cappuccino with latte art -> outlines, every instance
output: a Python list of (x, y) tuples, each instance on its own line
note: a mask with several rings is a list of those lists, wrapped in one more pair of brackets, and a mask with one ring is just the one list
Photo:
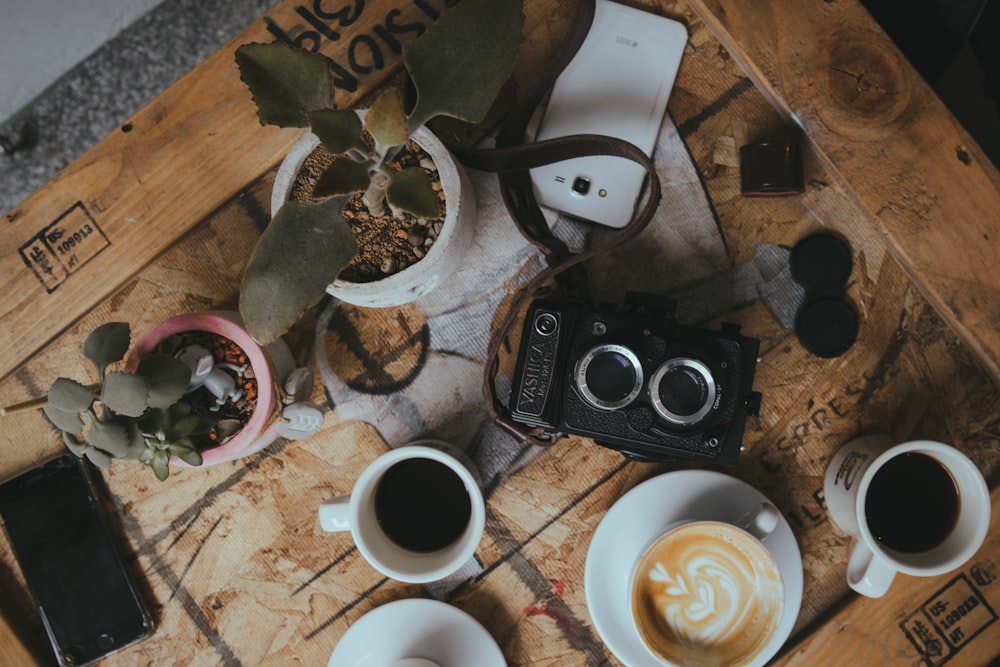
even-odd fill
[(699, 521), (682, 525), (669, 531), (650, 546), (638, 561), (632, 583), (632, 613), (641, 638), (652, 653), (668, 665), (747, 665), (760, 655), (776, 634), (784, 603), (783, 582), (775, 560), (757, 538), (737, 526), (713, 521)]

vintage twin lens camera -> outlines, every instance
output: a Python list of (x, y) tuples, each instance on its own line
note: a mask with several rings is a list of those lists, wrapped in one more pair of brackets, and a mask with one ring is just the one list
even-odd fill
[(514, 421), (556, 433), (570, 433), (590, 437), (600, 444), (639, 460), (662, 461), (684, 458), (735, 464), (741, 448), (746, 416), (758, 414), (761, 397), (752, 387), (760, 341), (740, 335), (736, 325), (724, 324), (719, 332), (677, 324), (673, 319), (674, 301), (665, 298), (631, 292), (623, 305), (547, 300), (535, 300), (527, 311), (509, 403)]

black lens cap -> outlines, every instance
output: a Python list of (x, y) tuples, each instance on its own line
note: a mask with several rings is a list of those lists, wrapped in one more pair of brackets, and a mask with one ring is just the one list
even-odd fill
[(810, 353), (823, 358), (834, 358), (847, 352), (856, 340), (859, 327), (859, 322), (856, 312), (844, 299), (837, 297), (819, 297), (805, 302), (798, 310), (795, 322), (795, 331), (800, 342)]
[(790, 266), (793, 279), (809, 290), (823, 291), (844, 288), (853, 268), (853, 262), (850, 247), (838, 237), (827, 233), (818, 233), (805, 238), (797, 243), (790, 253)]

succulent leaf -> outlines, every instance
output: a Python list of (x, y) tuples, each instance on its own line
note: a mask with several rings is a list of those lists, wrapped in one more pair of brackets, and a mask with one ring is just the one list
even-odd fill
[(87, 410), (97, 397), (91, 389), (72, 379), (59, 377), (55, 380), (49, 390), (47, 398), (48, 405), (59, 409), (63, 411), (77, 413)]
[(386, 155), (390, 148), (401, 146), (406, 143), (409, 137), (407, 119), (399, 92), (394, 88), (389, 88), (377, 98), (366, 115), (364, 125), (375, 140), (376, 153), (381, 156)]
[(370, 178), (367, 165), (339, 155), (318, 179), (312, 194), (317, 199), (363, 191), (367, 188)]
[(54, 425), (61, 430), (67, 433), (79, 433), (84, 429), (84, 424), (78, 412), (70, 412), (50, 404), (43, 407), (43, 412)]
[(243, 45), (236, 50), (236, 58), (242, 80), (249, 88), (258, 109), (258, 116), (261, 124), (283, 127), (307, 127), (307, 112), (331, 107), (333, 103), (333, 87), (329, 61), (326, 57), (276, 41), (268, 44), (253, 43)]
[(450, 9), (419, 38), (406, 43), (403, 48), (404, 62), (417, 91), (416, 105), (410, 115), (409, 126), (411, 131), (438, 115), (450, 116), (470, 122), (480, 122), (486, 115), (511, 72), (520, 41), (523, 22), (522, 2), (518, 0), (465, 0)]
[(124, 358), (130, 341), (130, 328), (127, 323), (119, 322), (111, 322), (100, 326), (90, 333), (84, 342), (83, 355), (94, 365), (99, 378), (103, 378), (107, 366)]
[(367, 153), (369, 149), (362, 139), (362, 123), (356, 112), (352, 110), (320, 109), (307, 114), (310, 129), (318, 138), (326, 151), (332, 154), (345, 153), (353, 149), (358, 150), (363, 153)]
[(166, 480), (169, 475), (169, 464), (170, 454), (166, 451), (162, 450), (158, 450), (153, 453), (150, 463), (156, 477), (161, 482)]
[(132, 459), (139, 459), (141, 455), (146, 449), (146, 443), (141, 430), (136, 422), (129, 420), (125, 425), (128, 436), (128, 442), (127, 453), (121, 458)]
[(128, 453), (131, 439), (124, 423), (95, 421), (91, 425), (88, 435), (88, 440), (91, 446), (99, 449), (113, 457), (125, 457)]
[(190, 414), (175, 421), (169, 429), (169, 434), (170, 438), (175, 440), (183, 438), (186, 438), (196, 432), (202, 421), (200, 415), (196, 414)]
[(79, 440), (71, 433), (64, 431), (62, 434), (64, 442), (69, 450), (78, 457), (84, 456), (85, 452), (89, 445)]
[[(240, 311), (248, 330), (257, 341), (266, 344), (280, 336), (300, 318), (303, 313), (321, 299), (326, 288), (357, 253), (357, 246), (352, 233), (341, 212), (347, 197), (333, 197), (323, 202), (315, 203), (290, 202), (283, 205), (260, 238), (244, 274), (240, 297)], [(289, 258), (296, 258), (290, 265)]]
[(140, 417), (148, 407), (147, 399), (149, 392), (147, 381), (139, 375), (117, 371), (107, 374), (101, 389), (100, 399), (105, 406), (118, 413), (130, 417)]
[(106, 469), (111, 469), (111, 457), (106, 453), (92, 446), (90, 446), (85, 449), (84, 454), (90, 461), (99, 467)]
[(430, 177), (422, 167), (410, 167), (402, 171), (386, 170), (390, 178), (390, 184), (387, 191), (387, 200), (394, 206), (410, 212), (420, 217), (429, 218), (439, 217), (438, 198), (432, 187)]
[(160, 408), (167, 408), (180, 399), (188, 390), (191, 378), (191, 371), (185, 363), (169, 355), (161, 353), (154, 353), (144, 358), (139, 364), (137, 374), (146, 379), (148, 390), (147, 403), (149, 407)]

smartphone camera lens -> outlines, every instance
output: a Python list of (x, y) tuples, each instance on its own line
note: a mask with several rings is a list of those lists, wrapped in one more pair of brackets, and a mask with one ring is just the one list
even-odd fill
[(588, 195), (591, 185), (590, 179), (578, 176), (574, 180), (572, 186), (572, 191), (580, 195)]

